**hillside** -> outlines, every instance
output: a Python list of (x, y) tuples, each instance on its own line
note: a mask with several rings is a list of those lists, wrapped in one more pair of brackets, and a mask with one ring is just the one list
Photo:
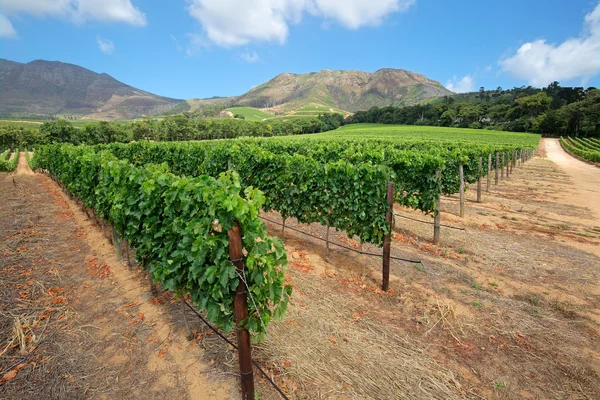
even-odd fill
[(82, 67), (66, 63), (37, 60), (24, 64), (0, 59), (0, 116), (8, 116), (22, 114), (55, 114), (85, 116), (98, 119), (128, 119), (146, 115), (152, 115), (169, 109), (181, 101), (156, 95), (127, 85), (104, 73), (99, 74)]
[[(438, 83), (420, 74), (404, 70), (385, 68), (372, 73), (360, 71), (342, 71), (326, 70), (304, 74), (283, 73), (240, 96), (217, 100), (221, 103), (265, 109), (271, 113), (288, 114), (306, 107), (326, 107), (332, 111), (343, 110), (351, 111), (366, 110), (374, 106), (409, 105), (417, 103), (425, 99), (455, 94)], [(195, 100), (188, 101), (192, 109), (215, 104), (210, 98), (199, 102)]]

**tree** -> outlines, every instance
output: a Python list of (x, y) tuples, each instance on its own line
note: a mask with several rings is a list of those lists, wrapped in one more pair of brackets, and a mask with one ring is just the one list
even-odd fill
[(523, 115), (527, 115), (530, 117), (534, 117), (538, 115), (543, 113), (549, 109), (552, 100), (545, 92), (541, 92), (536, 94), (520, 98), (515, 101), (517, 107), (521, 109)]
[(557, 110), (550, 110), (544, 115), (543, 115), (539, 125), (540, 132), (545, 135), (558, 135), (561, 131), (563, 126), (563, 122)]
[(132, 123), (131, 128), (134, 140), (149, 140), (154, 139), (156, 130), (157, 128), (157, 124), (155, 120), (149, 117), (145, 117), (142, 121), (136, 121)]
[(40, 133), (46, 135), (50, 143), (72, 143), (77, 144), (81, 143), (78, 133), (77, 129), (73, 127), (71, 123), (65, 120), (64, 119), (48, 122), (43, 123), (40, 129)]

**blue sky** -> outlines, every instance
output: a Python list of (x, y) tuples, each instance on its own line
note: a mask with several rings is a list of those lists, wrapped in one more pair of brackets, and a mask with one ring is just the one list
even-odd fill
[(424, 74), (456, 91), (527, 85), (544, 86), (555, 79), (566, 85), (600, 87), (600, 6), (597, 0), (507, 0), (500, 2), (465, 0), (449, 1), (417, 0), (179, 0), (163, 1), (141, 0), (0, 0), (0, 57), (21, 62), (42, 59), (74, 63), (98, 72), (105, 72), (130, 85), (158, 94), (182, 99), (238, 95), (282, 72), (304, 73), (324, 69), (351, 69), (374, 71), (380, 68), (401, 68)]

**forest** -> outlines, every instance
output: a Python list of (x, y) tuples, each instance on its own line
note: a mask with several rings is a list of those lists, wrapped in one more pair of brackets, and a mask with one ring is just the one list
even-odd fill
[(529, 86), (504, 90), (500, 87), (494, 90), (486, 90), (482, 86), (478, 92), (461, 94), (435, 99), (426, 104), (404, 107), (375, 107), (365, 111), (359, 111), (345, 119), (345, 124), (360, 123), (371, 123), (438, 126), (540, 133), (546, 136), (578, 136), (589, 137), (600, 136), (600, 90), (592, 87), (585, 89), (581, 87), (561, 87), (559, 82), (554, 82), (547, 87), (540, 89)]

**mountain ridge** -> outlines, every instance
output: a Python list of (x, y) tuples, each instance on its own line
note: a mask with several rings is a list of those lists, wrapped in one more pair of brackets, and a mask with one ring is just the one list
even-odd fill
[(77, 65), (58, 61), (36, 60), (26, 63), (20, 63), (0, 58), (0, 115), (29, 114), (58, 114), (83, 116), (100, 119), (127, 119), (145, 115), (153, 115), (171, 108), (182, 100), (159, 96), (123, 83), (106, 73), (98, 73)]
[(206, 109), (210, 107), (226, 108), (234, 105), (259, 108), (274, 114), (293, 114), (306, 108), (325, 109), (334, 112), (367, 110), (372, 107), (411, 105), (429, 99), (454, 94), (438, 82), (418, 73), (402, 69), (382, 68), (372, 72), (353, 70), (336, 70), (324, 69), (318, 72), (300, 73), (284, 72), (238, 96), (182, 100), (160, 96), (131, 86), (117, 80), (107, 73), (98, 73), (77, 65), (58, 61), (34, 60), (26, 64), (0, 58), (0, 116), (31, 114), (56, 115), (72, 115), (78, 118), (111, 119), (125, 119)]
[[(324, 69), (320, 71), (301, 74), (286, 72), (282, 73), (239, 96), (218, 99), (219, 104), (225, 104), (254, 107), (276, 113), (292, 112), (308, 105), (320, 105), (350, 111), (366, 110), (374, 106), (401, 105), (411, 105), (429, 98), (441, 97), (454, 94), (438, 82), (418, 73), (401, 69), (382, 68), (372, 72), (353, 70), (336, 70)], [(192, 109), (196, 108), (200, 109), (213, 105), (210, 99), (192, 99), (188, 101)]]

